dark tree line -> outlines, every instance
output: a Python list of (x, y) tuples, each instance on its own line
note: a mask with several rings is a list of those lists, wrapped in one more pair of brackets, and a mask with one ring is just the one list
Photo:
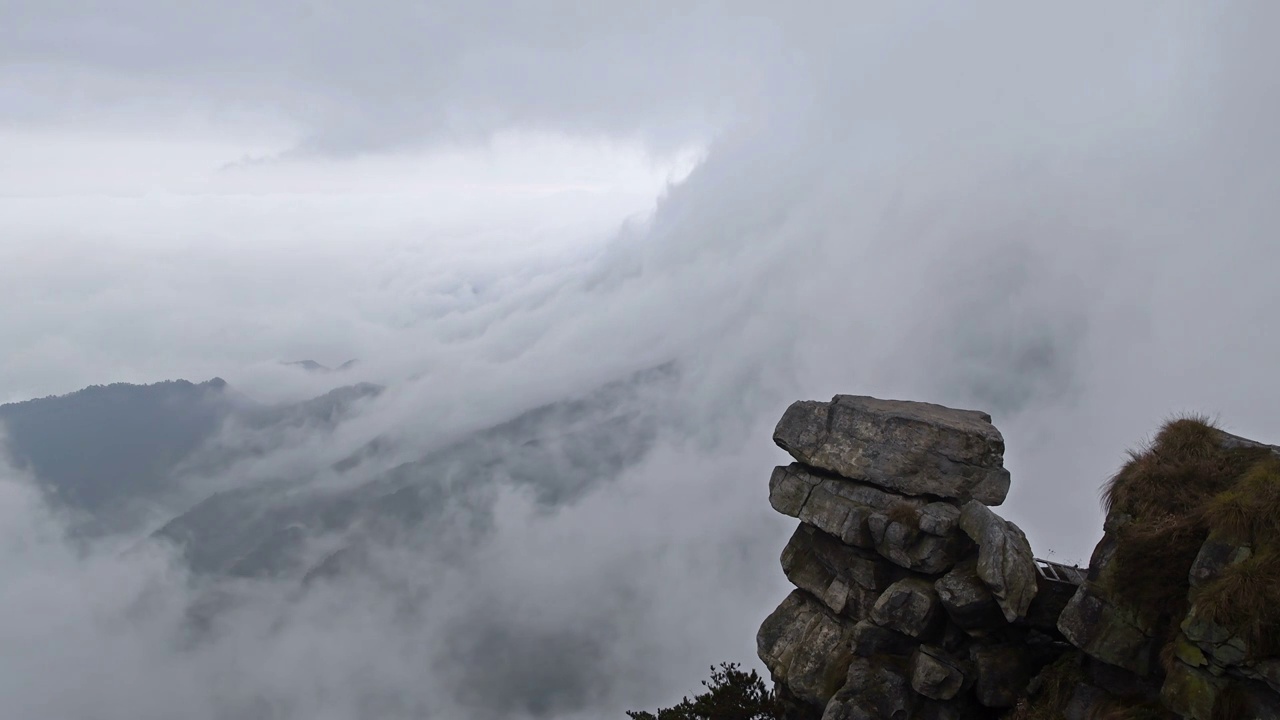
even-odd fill
[(691, 699), (687, 697), (673, 707), (660, 709), (655, 713), (644, 711), (628, 711), (627, 715), (633, 720), (784, 720), (782, 704), (755, 671), (743, 672), (737, 663), (722, 663), (718, 669), (713, 666), (710, 680), (701, 681), (706, 691)]

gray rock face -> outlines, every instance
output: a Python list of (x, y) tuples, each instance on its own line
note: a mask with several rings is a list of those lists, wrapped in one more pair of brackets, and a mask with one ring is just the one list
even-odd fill
[(944, 503), (926, 503), (923, 499), (900, 496), (863, 483), (820, 475), (798, 463), (775, 468), (770, 480), (770, 501), (775, 509), (830, 534), (845, 544), (875, 550), (883, 557), (903, 568), (928, 574), (943, 573), (970, 549), (971, 543), (958, 529), (959, 509)]
[(1222, 669), (1242, 664), (1250, 654), (1246, 641), (1229, 630), (1213, 622), (1193, 607), (1180, 625), (1183, 636), (1200, 650), (1203, 656), (1217, 668)]
[(1086, 585), (1081, 588), (1067, 605), (1059, 619), (1058, 628), (1066, 639), (1089, 655), (1106, 663), (1120, 667), (1142, 676), (1148, 676), (1156, 665), (1159, 643), (1150, 630), (1143, 627), (1139, 619), (1131, 613), (1109, 602), (1094, 592)]
[(1280, 693), (1280, 659), (1272, 659), (1258, 662), (1240, 670), (1247, 677), (1265, 682), (1273, 691)]
[(926, 505), (921, 500), (902, 497), (863, 483), (820, 475), (798, 463), (775, 468), (770, 480), (770, 501), (775, 510), (813, 525), (838, 538), (846, 544), (867, 548), (875, 546), (868, 528), (868, 520), (873, 514), (884, 513), (891, 508), (916, 508)]
[(1252, 548), (1245, 546), (1237, 546), (1210, 537), (1202, 546), (1189, 572), (1189, 581), (1193, 589), (1217, 577), (1226, 567), (1247, 560), (1252, 554)]
[(988, 587), (977, 575), (977, 559), (971, 559), (952, 570), (935, 582), (934, 586), (942, 604), (953, 623), (966, 630), (978, 630), (998, 626), (1003, 618), (1002, 611)]
[(1227, 685), (1227, 678), (1215, 676), (1207, 672), (1191, 668), (1181, 663), (1173, 663), (1162, 687), (1161, 698), (1164, 705), (1188, 720), (1216, 720), (1214, 710), (1219, 696)]
[(782, 567), (788, 579), (800, 589), (806, 590), (819, 599), (835, 613), (859, 618), (868, 611), (881, 590), (889, 584), (888, 573), (882, 559), (874, 553), (845, 545), (835, 538), (810, 525), (801, 523), (784, 549), (781, 558)]
[(917, 698), (912, 694), (908, 677), (902, 671), (867, 658), (855, 658), (849, 666), (844, 685), (827, 706), (821, 720), (900, 720), (911, 717), (917, 704)]
[(968, 679), (963, 664), (938, 647), (925, 644), (916, 651), (911, 660), (911, 686), (919, 694), (935, 700), (951, 700), (965, 687)]
[(1029, 653), (1022, 647), (1011, 645), (1001, 645), (988, 647), (973, 647), (970, 658), (976, 675), (975, 690), (979, 703), (990, 708), (1002, 708), (1013, 707), (1039, 668), (1030, 663)]
[(925, 574), (939, 574), (949, 569), (971, 549), (972, 545), (963, 534), (954, 531), (944, 537), (924, 532), (917, 524), (924, 515), (916, 515), (905, 523), (895, 519), (888, 514), (876, 512), (867, 518), (867, 527), (874, 547), (880, 555), (901, 567)]
[[(1158, 655), (1163, 642), (1162, 635), (1155, 626), (1156, 620), (1143, 614), (1140, 608), (1127, 607), (1116, 603), (1105, 592), (1102, 580), (1118, 547), (1117, 537), (1131, 518), (1120, 513), (1110, 513), (1104, 526), (1106, 533), (1097, 545), (1091, 558), (1087, 582), (1079, 588), (1059, 615), (1057, 627), (1066, 640), (1089, 656), (1108, 666), (1121, 669), (1130, 677), (1150, 678), (1158, 667)], [(1110, 692), (1116, 692), (1101, 678), (1095, 678), (1093, 683)]]
[(1253, 682), (1228, 675), (1218, 675), (1175, 662), (1168, 673), (1161, 689), (1160, 698), (1165, 706), (1187, 720), (1220, 720), (1228, 717), (1234, 720), (1273, 720), (1280, 716), (1280, 695), (1262, 682)]
[(959, 508), (953, 504), (941, 502), (932, 502), (921, 508), (919, 514), (918, 524), (921, 531), (940, 537), (948, 536), (958, 529), (961, 512)]
[(757, 652), (776, 682), (782, 682), (796, 698), (817, 708), (822, 708), (843, 684), (851, 657), (850, 642), (852, 623), (843, 622), (821, 603), (803, 590), (792, 592), (762, 625), (757, 636)]
[(864, 618), (856, 623), (851, 632), (851, 648), (854, 655), (860, 657), (867, 657), (887, 655), (892, 656), (909, 657), (919, 645), (919, 641), (912, 637), (876, 624)]
[[(1196, 605), (1192, 606), (1180, 626), (1184, 639), (1196, 646), (1206, 660), (1218, 671), (1242, 665), (1248, 657), (1253, 655), (1246, 640), (1227, 629), (1211, 621)], [(1253, 549), (1248, 546), (1236, 546), (1211, 537), (1202, 546), (1189, 571), (1189, 581), (1193, 589), (1216, 578), (1229, 566), (1246, 561), (1253, 555)]]
[(1037, 572), (1030, 545), (1025, 535), (1016, 525), (1001, 518), (978, 501), (969, 501), (961, 510), (960, 524), (965, 533), (977, 543), (979, 548), (977, 575), (988, 586), (1008, 621), (1013, 622), (1025, 617), (1037, 590)]
[(921, 578), (905, 578), (896, 582), (884, 591), (871, 610), (870, 619), (878, 625), (914, 638), (926, 639), (938, 630), (941, 618), (941, 603), (931, 583)]
[(883, 400), (861, 396), (837, 395), (831, 402), (803, 401), (792, 404), (775, 429), (774, 441), (801, 463), (907, 495), (925, 495), (966, 501), (973, 499), (988, 505), (1001, 505), (1007, 494), (1011, 478), (1003, 466), (1004, 440), (986, 413), (953, 409), (929, 403)]

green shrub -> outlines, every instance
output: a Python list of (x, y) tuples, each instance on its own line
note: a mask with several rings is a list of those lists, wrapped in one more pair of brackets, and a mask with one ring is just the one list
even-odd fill
[(783, 720), (784, 714), (780, 702), (755, 671), (743, 672), (736, 663), (722, 663), (719, 669), (712, 667), (711, 680), (701, 682), (707, 690), (691, 699), (686, 697), (678, 704), (669, 708), (659, 709), (656, 714), (644, 711), (626, 711), (631, 720)]

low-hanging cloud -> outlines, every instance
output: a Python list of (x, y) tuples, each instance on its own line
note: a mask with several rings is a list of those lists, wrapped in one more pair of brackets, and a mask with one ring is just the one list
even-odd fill
[[(461, 212), (453, 223), (422, 223), (413, 198), (379, 194), (0, 199), (0, 213), (23, 233), (7, 250), (10, 262), (62, 283), (70, 303), (37, 283), (9, 283), (6, 302), (28, 310), (0, 327), (26, 349), (4, 362), (34, 388), (81, 383), (98, 373), (142, 381), (173, 373), (222, 376), (252, 394), (293, 401), (358, 378), (388, 387), (334, 430), (283, 432), (268, 450), (210, 480), (233, 489), (281, 475), (308, 478), (307, 492), (336, 492), (498, 423), (671, 360), (679, 370), (675, 391), (642, 391), (632, 408), (658, 428), (642, 456), (607, 479), (551, 502), (513, 481), (458, 497), (439, 542), (373, 543), (363, 572), (311, 584), (248, 578), (208, 586), (162, 546), (97, 547), (81, 555), (61, 540), (61, 524), (18, 484), (5, 484), (7, 574), (0, 631), (46, 653), (0, 657), (21, 717), (354, 717), (592, 718), (679, 699), (713, 661), (751, 659), (755, 627), (786, 591), (776, 560), (790, 524), (767, 508), (766, 474), (782, 458), (768, 434), (789, 401), (853, 392), (987, 409), (1005, 434), (1014, 487), (1003, 513), (1026, 529), (1039, 555), (1082, 562), (1101, 531), (1096, 489), (1132, 446), (1169, 414), (1194, 409), (1219, 416), (1230, 430), (1264, 440), (1280, 438), (1271, 311), (1280, 301), (1274, 284), (1279, 90), (1266, 71), (1277, 59), (1265, 33), (1277, 11), (1263, 3), (1098, 6), (1051, 10), (1007, 2), (914, 8), (805, 4), (791, 12), (701, 6), (670, 30), (672, 13), (598, 11), (562, 25), (525, 21), (560, 16), (515, 5), (499, 19), (455, 13), (450, 44), (392, 35), (378, 54), (364, 37), (405, 17), (369, 12), (340, 37), (306, 27), (271, 44), (250, 30), (291, 27), (284, 13), (244, 22), (247, 5), (211, 17), (220, 40), (248, 50), (234, 64), (213, 40), (190, 49), (185, 62), (156, 71), (150, 58), (174, 57), (202, 18), (130, 4), (117, 25), (156, 38), (152, 47), (123, 54), (119, 36), (98, 36), (59, 55), (47, 34), (82, 22), (30, 10), (33, 33), (11, 44), (7, 74), (127, 86), (163, 113), (271, 94), (284, 142), (269, 146), (270, 163), (236, 165), (217, 182), (277, 192), (306, 174), (342, 173), (357, 151), (415, 148), (447, 136), (517, 128), (580, 137), (646, 137), (655, 153), (701, 146), (699, 166), (670, 188), (646, 179), (593, 208), (591, 194), (559, 189), (513, 209), (507, 222)], [(312, 356), (331, 365), (358, 356), (353, 375), (308, 375), (277, 361)], [(344, 476), (325, 468), (377, 438), (388, 451)], [(79, 108), (59, 93), (26, 108), (26, 122), (66, 116)], [(187, 609), (213, 592), (225, 605), (193, 640)], [(70, 689), (37, 672), (49, 663), (89, 679)], [(28, 623), (45, 594), (58, 595), (57, 622)], [(147, 127), (145, 102), (115, 119), (132, 131)], [(229, 82), (237, 62), (265, 68), (253, 81)], [(317, 59), (308, 48), (336, 45), (353, 54)]]

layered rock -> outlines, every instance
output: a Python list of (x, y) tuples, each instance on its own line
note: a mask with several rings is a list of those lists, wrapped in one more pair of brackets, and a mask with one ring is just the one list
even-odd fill
[(840, 395), (829, 402), (797, 402), (786, 411), (775, 432), (775, 441), (797, 461), (775, 469), (768, 485), (773, 508), (801, 521), (781, 556), (784, 573), (797, 588), (765, 622), (758, 636), (758, 650), (782, 695), (797, 700), (796, 716), (827, 720), (892, 718), (896, 720), (997, 717), (1024, 693), (1029, 679), (1067, 645), (1035, 629), (1037, 624), (1056, 636), (1057, 615), (1034, 624), (1029, 617), (1034, 608), (1042, 615), (1061, 608), (1066, 598), (1036, 606), (1039, 575), (1024, 533), (988, 508), (1005, 500), (1010, 478), (1003, 466), (1004, 440), (987, 414), (929, 404)]
[(838, 395), (831, 402), (804, 401), (791, 404), (774, 432), (774, 441), (802, 464), (851, 479), (860, 480), (906, 495), (926, 495), (963, 501), (974, 499), (988, 505), (1001, 505), (1010, 487), (1010, 475), (1003, 467), (1004, 440), (987, 413), (948, 408), (928, 403), (885, 400), (862, 396)]

